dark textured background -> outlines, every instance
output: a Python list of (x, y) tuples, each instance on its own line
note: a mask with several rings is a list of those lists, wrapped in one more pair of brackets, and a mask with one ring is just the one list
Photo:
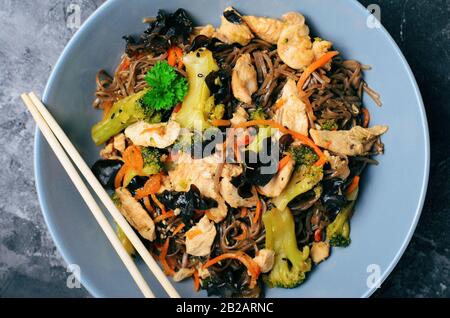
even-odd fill
[[(84, 289), (70, 289), (66, 287), (67, 272), (66, 268), (49, 235), (40, 210), (34, 184), (32, 159), (33, 153), (34, 123), (18, 99), (19, 94), (24, 91), (42, 92), (46, 81), (61, 51), (74, 32), (66, 24), (68, 6), (72, 3), (81, 5), (83, 21), (101, 4), (103, 0), (0, 0), (0, 165), (2, 169), (0, 187), (0, 297), (90, 297)], [(449, 134), (450, 110), (450, 0), (360, 0), (365, 6), (375, 2), (381, 6), (381, 22), (388, 30), (402, 50), (411, 66), (421, 89), (426, 107), (430, 129), (431, 145), (431, 167), (428, 194), (420, 222), (411, 242), (400, 262), (380, 290), (375, 293), (375, 297), (450, 297), (450, 238), (448, 234), (450, 206), (450, 142)]]

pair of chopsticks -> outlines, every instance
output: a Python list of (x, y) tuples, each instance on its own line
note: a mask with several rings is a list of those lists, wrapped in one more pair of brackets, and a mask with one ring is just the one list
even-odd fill
[(53, 117), (39, 99), (33, 92), (28, 94), (22, 94), (21, 97), (48, 143), (77, 189), (110, 242), (132, 277), (143, 294), (147, 298), (155, 298), (154, 294), (148, 285), (131, 257), (126, 251), (117, 236), (115, 232), (77, 171), (76, 166), (111, 215), (115, 222), (119, 225), (134, 247), (154, 275), (170, 297), (175, 298), (179, 298), (180, 296), (144, 245), (132, 228), (117, 208), (106, 191), (102, 186), (64, 132)]

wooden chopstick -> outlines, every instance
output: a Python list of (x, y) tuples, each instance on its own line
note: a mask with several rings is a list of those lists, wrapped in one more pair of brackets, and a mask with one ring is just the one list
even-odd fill
[(150, 298), (154, 298), (155, 297), (133, 260), (122, 245), (115, 232), (99, 207), (72, 163), (47, 124), (30, 98), (26, 94), (22, 94), (22, 99), (28, 108), (42, 133), (78, 191), (89, 208), (100, 226), (104, 232), (120, 258), (128, 270), (134, 280), (145, 297)]
[(108, 211), (116, 222), (122, 229), (125, 234), (151, 271), (158, 280), (169, 296), (173, 298), (180, 298), (180, 296), (142, 242), (112, 201), (110, 197), (90, 169), (64, 132), (53, 117), (39, 99), (34, 93), (30, 93), (29, 97), (61, 145), (75, 164), (86, 180), (105, 206)]

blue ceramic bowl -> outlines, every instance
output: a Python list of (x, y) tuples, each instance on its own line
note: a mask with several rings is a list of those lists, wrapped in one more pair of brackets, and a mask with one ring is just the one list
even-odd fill
[[(362, 179), (361, 193), (351, 225), (352, 244), (346, 249), (334, 248), (330, 258), (309, 274), (306, 282), (296, 289), (267, 289), (267, 297), (369, 297), (376, 288), (373, 280), (378, 276), (383, 281), (395, 266), (408, 244), (418, 221), (426, 192), (429, 168), (429, 141), (426, 117), (420, 93), (412, 73), (403, 55), (384, 28), (370, 28), (369, 12), (356, 1), (346, 0), (335, 1), (321, 0), (284, 1), (276, 0), (219, 1), (205, 0), (131, 0), (127, 1), (109, 0), (94, 13), (69, 43), (55, 67), (46, 87), (43, 99), (87, 162), (91, 165), (98, 157), (98, 150), (90, 139), (90, 128), (102, 115), (91, 107), (95, 89), (95, 74), (101, 67), (112, 72), (124, 50), (123, 35), (140, 33), (146, 27), (140, 22), (144, 16), (154, 16), (159, 8), (174, 10), (180, 7), (187, 9), (199, 24), (210, 23), (218, 24), (222, 10), (230, 4), (242, 12), (255, 15), (279, 16), (288, 11), (296, 10), (304, 14), (314, 33), (333, 42), (344, 57), (354, 59), (373, 66), (373, 70), (365, 74), (366, 81), (382, 95), (383, 107), (377, 107), (367, 97), (365, 102), (371, 113), (373, 124), (388, 124), (390, 131), (382, 138), (387, 152), (377, 158), (381, 165), (367, 169)], [(35, 144), (35, 168), (37, 188), (44, 216), (56, 244), (67, 263), (80, 265), (82, 283), (92, 295), (99, 297), (141, 297), (140, 293), (129, 275), (41, 135), (37, 133)], [(193, 292), (192, 281), (176, 284), (180, 294), (189, 298), (207, 295)], [(139, 266), (158, 296), (166, 296), (139, 259)]]

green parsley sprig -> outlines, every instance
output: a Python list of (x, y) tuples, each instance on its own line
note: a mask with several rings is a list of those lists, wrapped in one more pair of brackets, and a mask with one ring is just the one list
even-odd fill
[(178, 74), (176, 72), (166, 61), (159, 61), (149, 70), (145, 76), (145, 79), (150, 88), (150, 89), (144, 96), (142, 100), (145, 105), (155, 110), (167, 110), (174, 106), (178, 103), (182, 101), (188, 90), (188, 85), (186, 79)]

